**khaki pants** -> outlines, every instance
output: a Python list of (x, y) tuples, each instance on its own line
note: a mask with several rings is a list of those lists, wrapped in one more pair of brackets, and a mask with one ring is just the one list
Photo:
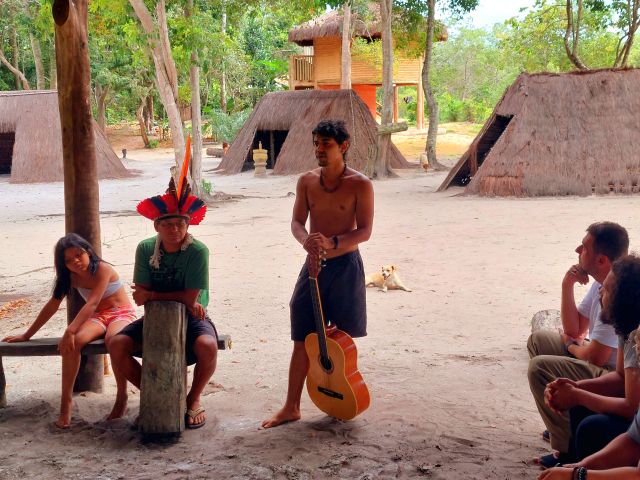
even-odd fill
[(598, 377), (609, 372), (607, 367), (599, 367), (591, 363), (568, 356), (566, 350), (559, 333), (551, 331), (540, 330), (532, 334), (528, 339), (527, 346), (530, 357), (528, 372), (529, 385), (540, 414), (550, 434), (551, 447), (563, 453), (569, 452), (570, 432), (569, 419), (553, 412), (544, 402), (544, 391), (547, 384), (560, 377), (568, 378), (576, 381), (584, 379), (590, 379)]

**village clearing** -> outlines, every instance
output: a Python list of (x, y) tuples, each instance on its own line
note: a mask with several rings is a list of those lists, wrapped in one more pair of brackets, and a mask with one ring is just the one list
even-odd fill
[[(634, 214), (640, 207), (640, 197), (619, 195), (543, 198), (486, 198), (463, 196), (460, 187), (435, 193), (446, 174), (416, 168), (399, 172), (399, 178), (375, 182), (376, 204), (373, 236), (361, 249), (367, 273), (393, 263), (411, 292), (368, 290), (369, 336), (358, 340), (359, 365), (372, 393), (372, 407), (354, 420), (342, 423), (326, 417), (303, 395), (303, 420), (268, 430), (259, 430), (260, 422), (279, 408), (284, 398), (290, 351), (288, 301), (305, 254), (288, 230), (297, 176), (255, 178), (252, 171), (226, 177), (210, 173), (219, 160), (204, 157), (205, 178), (214, 189), (237, 198), (211, 205), (204, 223), (189, 230), (210, 247), (211, 314), (220, 332), (232, 335), (233, 349), (220, 353), (217, 370), (202, 400), (209, 419), (203, 429), (185, 432), (177, 444), (142, 444), (132, 424), (138, 413), (139, 394), (131, 388), (129, 412), (124, 420), (103, 422), (116, 393), (113, 375), (105, 378), (105, 393), (76, 395), (71, 431), (60, 432), (50, 426), (58, 413), (60, 365), (59, 357), (5, 358), (8, 406), (0, 411), (0, 479), (53, 478), (234, 478), (241, 479), (380, 478), (495, 479), (535, 478), (539, 470), (529, 461), (549, 448), (539, 437), (543, 427), (528, 388), (526, 343), (532, 315), (540, 309), (559, 308), (561, 276), (578, 259), (574, 251), (589, 224), (598, 220), (617, 221), (628, 229), (633, 249), (640, 243), (640, 228)], [(64, 234), (63, 183), (15, 185), (0, 179), (0, 250), (0, 306), (0, 335), (22, 332), (49, 296), (53, 280), (52, 253), (54, 242)], [(171, 149), (140, 150), (130, 138), (113, 149), (128, 148), (125, 166), (140, 173), (134, 177), (99, 182), (103, 257), (114, 265), (127, 285), (131, 284), (136, 243), (154, 234), (152, 223), (135, 213), (136, 203), (165, 187), (173, 157)], [(440, 136), (441, 155), (451, 166), (477, 133), (444, 124), (447, 133)], [(400, 134), (393, 139), (411, 162), (423, 148), (424, 136)], [(64, 327), (64, 309), (42, 329), (41, 336), (60, 336)]]

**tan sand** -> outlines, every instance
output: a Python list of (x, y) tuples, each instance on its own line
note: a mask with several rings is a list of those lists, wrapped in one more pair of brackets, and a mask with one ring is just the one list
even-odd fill
[[(226, 178), (207, 174), (215, 190), (246, 197), (212, 206), (203, 225), (190, 230), (211, 248), (211, 314), (221, 332), (232, 335), (234, 349), (220, 353), (218, 369), (203, 399), (209, 417), (206, 428), (186, 432), (176, 445), (143, 445), (131, 425), (138, 412), (139, 395), (132, 389), (127, 419), (105, 423), (115, 392), (113, 376), (105, 377), (105, 393), (76, 396), (71, 432), (57, 432), (49, 426), (57, 416), (61, 360), (57, 357), (5, 358), (9, 406), (0, 412), (0, 479), (49, 478), (236, 478), (240, 479), (379, 478), (498, 479), (534, 478), (539, 470), (526, 462), (549, 447), (539, 438), (543, 428), (526, 382), (527, 356), (525, 346), (531, 316), (540, 309), (559, 307), (560, 280), (566, 268), (576, 260), (574, 249), (589, 223), (607, 218), (628, 227), (634, 246), (640, 233), (635, 214), (640, 207), (640, 197), (615, 196), (578, 198), (494, 199), (463, 197), (460, 190), (433, 193), (445, 175), (414, 170), (402, 172), (399, 179), (376, 182), (376, 216), (373, 237), (361, 248), (367, 272), (393, 262), (411, 292), (368, 290), (369, 336), (358, 341), (360, 368), (372, 392), (372, 408), (346, 424), (326, 417), (303, 396), (303, 421), (268, 430), (259, 430), (260, 422), (279, 408), (284, 398), (290, 349), (288, 301), (305, 253), (288, 232), (296, 177), (255, 179), (250, 172)], [(0, 180), (0, 303), (16, 298), (29, 301), (0, 319), (0, 335), (19, 333), (30, 323), (52, 289), (52, 247), (64, 229), (62, 184), (10, 185), (6, 179)], [(163, 190), (172, 155), (169, 150), (129, 151), (127, 167), (144, 171), (139, 177), (100, 183), (103, 257), (114, 264), (126, 283), (131, 283), (136, 242), (153, 234), (152, 223), (133, 213), (138, 200)], [(46, 337), (62, 334), (64, 311), (41, 330)], [(211, 169), (216, 161), (205, 159), (205, 169)]]

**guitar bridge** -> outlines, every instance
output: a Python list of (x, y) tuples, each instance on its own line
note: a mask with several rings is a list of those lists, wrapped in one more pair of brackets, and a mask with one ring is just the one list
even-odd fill
[(324, 387), (318, 386), (317, 389), (319, 392), (329, 397), (341, 400), (345, 399), (344, 398), (344, 397), (341, 393), (328, 389)]

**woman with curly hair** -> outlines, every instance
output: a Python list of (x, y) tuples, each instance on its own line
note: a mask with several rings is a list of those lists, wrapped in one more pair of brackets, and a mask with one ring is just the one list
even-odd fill
[(628, 255), (616, 261), (602, 285), (602, 316), (604, 321), (612, 324), (619, 336), (618, 362), (616, 371), (593, 380), (574, 382), (562, 378), (548, 402), (559, 410), (571, 409), (570, 413), (573, 436), (573, 449), (578, 463), (550, 469), (538, 476), (540, 480), (600, 479), (640, 479), (640, 470), (637, 466), (640, 459), (640, 412), (637, 407), (640, 400), (640, 371), (637, 352), (640, 335), (637, 329), (640, 323), (640, 256)]

